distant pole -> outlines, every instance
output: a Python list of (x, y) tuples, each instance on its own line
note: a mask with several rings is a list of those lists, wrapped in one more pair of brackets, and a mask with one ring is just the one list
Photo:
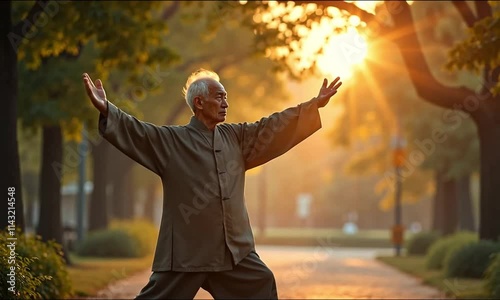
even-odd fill
[(401, 168), (397, 165), (395, 168), (396, 181), (395, 182), (395, 205), (394, 214), (395, 212), (394, 219), (395, 223), (394, 232), (395, 237), (394, 240), (395, 250), (396, 256), (400, 256), (403, 239), (402, 236), (402, 223), (401, 200), (401, 193), (402, 183), (400, 177)]
[(77, 228), (76, 227), (77, 235), (77, 241), (80, 242), (83, 240), (84, 234), (84, 222), (85, 202), (86, 194), (85, 190), (86, 174), (86, 157), (87, 151), (88, 146), (86, 136), (86, 127), (84, 123), (82, 130), (82, 139), (79, 145), (79, 150), (80, 160), (78, 176), (79, 178), (78, 183), (77, 206), (76, 204)]
[(402, 136), (399, 122), (398, 121), (396, 134), (394, 137), (392, 142), (394, 159), (395, 174), (394, 215), (394, 225), (392, 231), (392, 241), (394, 245), (395, 249), (395, 255), (400, 256), (403, 242), (404, 230), (402, 222), (402, 191), (401, 168), (404, 162), (406, 141)]

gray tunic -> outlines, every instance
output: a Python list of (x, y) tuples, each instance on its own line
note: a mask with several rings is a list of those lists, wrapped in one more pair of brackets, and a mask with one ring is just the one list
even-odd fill
[(228, 270), (232, 268), (232, 263), (237, 264), (254, 249), (254, 240), (244, 200), (245, 171), (260, 165), (284, 153), (322, 127), (316, 102), (312, 100), (274, 114), (253, 123), (222, 123), (217, 125), (214, 131), (210, 131), (197, 118), (192, 117), (189, 124), (182, 126), (158, 126), (138, 120), (109, 103), (107, 118), (100, 116), (99, 127), (101, 135), (118, 149), (142, 165), (160, 176), (163, 186), (163, 210), (158, 240), (153, 265), (153, 271), (169, 271), (192, 272)]

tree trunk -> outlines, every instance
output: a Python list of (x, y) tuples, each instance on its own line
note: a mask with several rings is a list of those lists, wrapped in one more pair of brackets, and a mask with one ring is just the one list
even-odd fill
[(440, 172), (436, 172), (436, 189), (434, 203), (433, 224), (432, 229), (439, 232), (444, 235), (452, 234), (456, 231), (458, 222), (458, 213), (457, 190), (457, 181), (453, 179), (448, 179)]
[[(481, 169), (480, 174), (480, 219), (479, 234), (481, 240), (497, 240), (500, 236), (500, 196), (500, 104), (500, 95), (494, 96), (487, 90), (498, 81), (498, 77), (492, 78), (484, 76), (485, 85), (480, 93), (465, 87), (453, 87), (443, 85), (433, 76), (425, 59), (417, 34), (414, 21), (408, 4), (404, 1), (385, 1), (387, 7), (397, 4), (399, 8), (391, 14), (394, 23), (394, 32), (403, 34), (394, 35), (393, 40), (400, 50), (405, 64), (418, 95), (429, 102), (442, 107), (455, 110), (459, 109), (470, 115), (477, 126), (480, 142)], [(456, 124), (458, 129), (464, 120), (460, 116), (448, 114), (448, 119)]]
[[(493, 122), (490, 116), (489, 122), (484, 121), (478, 125), (480, 140), (480, 154), (481, 158), (480, 183), (480, 223), (479, 230), (481, 239), (492, 240), (498, 240), (500, 237), (500, 125)], [(497, 103), (498, 111), (494, 115), (500, 116), (500, 108)], [(491, 112), (492, 116), (495, 113)]]
[(135, 162), (124, 154), (113, 147), (110, 161), (112, 166), (112, 167), (109, 173), (113, 188), (113, 192), (111, 198), (111, 214), (113, 218), (122, 219), (127, 219), (131, 218), (130, 211), (133, 211), (133, 195), (131, 194), (130, 181), (126, 178), (130, 176), (132, 167)]
[(37, 231), (37, 234), (41, 236), (44, 241), (53, 240), (62, 245), (64, 250), (63, 253), (67, 264), (70, 264), (69, 256), (63, 238), (63, 230), (61, 212), (61, 191), (62, 169), (63, 161), (63, 149), (62, 145), (63, 141), (61, 129), (59, 125), (43, 126), (42, 156), (42, 160), (39, 189), (40, 193), (40, 213)]
[(155, 211), (156, 193), (156, 189), (157, 185), (156, 182), (151, 182), (148, 186), (146, 194), (146, 197), (144, 207), (144, 217), (148, 220), (155, 224)]
[[(9, 35), (12, 31), (11, 6), (12, 1), (2, 1), (0, 4), (0, 14), (4, 15), (0, 19), (0, 34), (1, 38), (0, 53), (0, 89), (2, 92), (2, 109), (0, 109), (1, 134), (0, 138), (5, 155), (1, 155), (3, 169), (0, 175), (1, 189), (6, 194), (9, 188), (15, 189), (14, 195), (15, 203), (15, 227), (24, 231), (24, 211), (22, 195), (21, 178), (19, 159), (17, 135), (17, 57), (16, 50), (9, 40)], [(7, 205), (5, 202), (0, 209), (1, 213), (0, 220), (0, 230), (3, 230), (8, 224)]]
[(474, 211), (471, 194), (470, 187), (470, 175), (467, 175), (457, 180), (457, 193), (459, 208), (459, 229), (465, 231), (476, 231), (474, 217)]
[(434, 200), (433, 207), (433, 214), (432, 229), (433, 231), (442, 232), (445, 208), (444, 205), (443, 193), (442, 176), (439, 172), (436, 171), (435, 178), (435, 192), (433, 202)]
[(89, 203), (88, 230), (90, 231), (108, 228), (109, 223), (108, 210), (108, 201), (106, 191), (108, 183), (108, 172), (107, 168), (108, 164), (108, 152), (111, 145), (103, 139), (96, 143), (89, 143), (92, 145), (93, 163), (93, 191)]
[(449, 235), (455, 233), (457, 229), (458, 225), (458, 210), (457, 187), (457, 181), (454, 179), (445, 179), (442, 181), (443, 197), (443, 203), (444, 209), (442, 235)]

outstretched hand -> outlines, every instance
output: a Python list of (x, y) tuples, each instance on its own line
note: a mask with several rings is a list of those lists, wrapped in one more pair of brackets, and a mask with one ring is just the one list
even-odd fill
[(329, 86), (326, 78), (324, 79), (322, 87), (321, 87), (317, 97), (316, 98), (318, 105), (318, 107), (324, 107), (329, 101), (332, 96), (337, 93), (338, 88), (342, 85), (342, 83), (339, 76), (332, 81)]
[(107, 116), (108, 108), (106, 94), (102, 84), (102, 80), (98, 79), (93, 83), (90, 77), (87, 73), (85, 73), (82, 75), (87, 94), (91, 101), (94, 106), (105, 116)]

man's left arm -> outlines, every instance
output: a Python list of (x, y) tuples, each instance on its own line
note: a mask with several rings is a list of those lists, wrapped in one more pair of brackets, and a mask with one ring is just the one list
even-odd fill
[(260, 165), (283, 154), (322, 127), (318, 108), (325, 106), (329, 100), (337, 91), (341, 84), (338, 77), (328, 86), (326, 78), (317, 96), (309, 101), (299, 104), (298, 106), (289, 108), (279, 113), (275, 113), (256, 122), (252, 123), (244, 123), (240, 125), (240, 129), (242, 150), (245, 162), (245, 169), (247, 170)]

